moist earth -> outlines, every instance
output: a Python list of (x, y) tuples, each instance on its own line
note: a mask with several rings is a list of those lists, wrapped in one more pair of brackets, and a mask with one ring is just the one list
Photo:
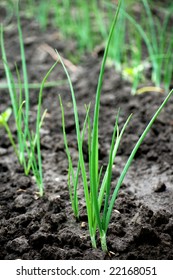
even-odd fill
[[(43, 165), (45, 193), (43, 197), (39, 197), (37, 187), (31, 173), (27, 178), (19, 165), (4, 129), (0, 127), (0, 258), (7, 260), (21, 259), (42, 260), (96, 259), (100, 260), (109, 259), (134, 259), (139, 260), (156, 259), (173, 259), (173, 167), (173, 97), (169, 102), (156, 121), (138, 151), (121, 188), (114, 208), (107, 236), (109, 253), (102, 252), (99, 241), (97, 239), (98, 249), (92, 249), (87, 225), (87, 218), (83, 195), (83, 187), (81, 181), (78, 188), (80, 207), (80, 219), (77, 223), (74, 219), (69, 198), (67, 181), (68, 175), (68, 163), (64, 147), (61, 122), (61, 112), (58, 97), (61, 94), (66, 116), (66, 129), (69, 145), (75, 165), (78, 157), (72, 103), (69, 89), (64, 72), (60, 64), (57, 64), (49, 80), (59, 83), (56, 87), (44, 89), (43, 108), (48, 110), (41, 132), (41, 145)], [(152, 92), (134, 96), (130, 94), (130, 83), (122, 79), (120, 75), (116, 73), (113, 66), (107, 66), (105, 74), (101, 99), (100, 124), (99, 138), (100, 144), (99, 149), (100, 163), (105, 167), (109, 154), (109, 149), (116, 115), (120, 107), (119, 127), (122, 127), (129, 115), (133, 113), (132, 119), (125, 132), (113, 169), (112, 190), (114, 188), (124, 165), (138, 138), (167, 94)], [(45, 32), (41, 32), (36, 22), (27, 19), (23, 16), (21, 21), (23, 30), (29, 79), (30, 83), (41, 82), (44, 76), (56, 59), (54, 49), (57, 49), (66, 60), (66, 65), (72, 78), (76, 96), (81, 124), (84, 120), (86, 110), (84, 105), (91, 103), (91, 115), (93, 111), (97, 82), (102, 58), (98, 54), (94, 53), (83, 56), (79, 65), (73, 65), (68, 59), (69, 55), (75, 56), (77, 45), (72, 41), (63, 39), (59, 32), (51, 27)], [(11, 70), (15, 71), (14, 61), (21, 70), (21, 62), (16, 24), (12, 18), (5, 31), (5, 43)], [(34, 128), (36, 118), (38, 90), (31, 90), (30, 94), (31, 102), (31, 111), (30, 116), (31, 124)], [(4, 111), (10, 104), (8, 89), (0, 89), (0, 112)], [(0, 83), (6, 82), (3, 67), (1, 60), (0, 65)], [(15, 138), (17, 132), (11, 117), (9, 123)], [(87, 142), (84, 141), (85, 158), (87, 162)]]

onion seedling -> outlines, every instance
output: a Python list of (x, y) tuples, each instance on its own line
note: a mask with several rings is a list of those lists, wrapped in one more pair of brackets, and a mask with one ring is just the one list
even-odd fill
[[(117, 25), (118, 32), (112, 38), (112, 42), (110, 46), (108, 56), (111, 62), (115, 64), (117, 70), (122, 71), (123, 76), (132, 82), (132, 88), (131, 93), (135, 95), (140, 84), (149, 75), (145, 75), (148, 70), (148, 65), (152, 65), (151, 79), (156, 88), (161, 87), (168, 93), (173, 75), (173, 37), (169, 32), (169, 25), (173, 7), (171, 3), (166, 9), (165, 16), (162, 23), (152, 12), (150, 5), (153, 1), (142, 0), (140, 23), (130, 15), (131, 7), (135, 5), (135, 0), (122, 1), (121, 13)], [(70, 59), (74, 61), (78, 61), (84, 51), (92, 51), (96, 45), (101, 44), (107, 40), (109, 23), (112, 18), (114, 5), (112, 1), (108, 1), (102, 0), (98, 1), (94, 0), (86, 1), (82, 1), (78, 0), (74, 1), (66, 0), (61, 1), (53, 0), (42, 0), (37, 5), (35, 0), (28, 0), (23, 3), (26, 12), (31, 11), (31, 14), (35, 14), (43, 30), (48, 26), (48, 20), (51, 14), (51, 23), (61, 31), (63, 36), (75, 38), (77, 45), (77, 51), (75, 57), (70, 55)], [(148, 57), (144, 59), (142, 52), (143, 43), (147, 46)], [(126, 35), (129, 30), (129, 36)], [(129, 26), (128, 22), (132, 23)], [(133, 30), (136, 30), (135, 35)]]
[[(69, 164), (69, 173), (72, 178), (72, 183), (74, 188), (70, 188), (71, 193), (70, 194), (73, 206), (76, 204), (75, 213), (79, 218), (78, 207), (77, 186), (78, 182), (79, 172), (81, 172), (83, 184), (88, 220), (88, 224), (92, 247), (96, 249), (96, 236), (98, 231), (100, 238), (102, 250), (106, 252), (108, 251), (106, 239), (107, 232), (111, 218), (111, 216), (116, 198), (125, 176), (137, 151), (151, 127), (153, 123), (161, 111), (168, 101), (173, 92), (171, 91), (158, 109), (142, 134), (136, 144), (130, 155), (120, 176), (112, 195), (111, 194), (111, 182), (113, 163), (114, 163), (119, 145), (126, 127), (131, 117), (129, 116), (121, 131), (120, 130), (118, 124), (119, 113), (118, 113), (115, 121), (115, 125), (112, 138), (107, 167), (105, 172), (103, 175), (103, 169), (99, 167), (99, 157), (98, 150), (99, 144), (98, 140), (99, 132), (99, 119), (100, 99), (105, 66), (109, 47), (113, 32), (116, 25), (120, 9), (121, 1), (119, 1), (115, 16), (109, 33), (108, 40), (105, 50), (100, 71), (97, 87), (93, 122), (91, 125), (89, 114), (89, 106), (87, 109), (86, 116), (81, 134), (80, 129), (78, 111), (75, 95), (71, 80), (67, 70), (59, 54), (57, 54), (67, 76), (71, 92), (74, 114), (79, 156), (79, 160), (76, 174), (73, 167), (72, 160), (68, 146), (66, 133), (65, 132), (65, 122), (64, 111), (61, 99), (60, 100), (62, 115), (62, 123), (65, 146)], [(86, 125), (88, 125), (88, 140), (89, 172), (88, 172), (86, 164), (84, 161), (83, 144), (83, 139), (86, 129)]]
[[(170, 19), (172, 12), (172, 7), (165, 17), (162, 24), (158, 21), (154, 21), (153, 15), (150, 8), (147, 0), (142, 0), (146, 13), (148, 19), (146, 28), (141, 24), (139, 24), (136, 20), (123, 10), (121, 8), (121, 13), (125, 15), (126, 19), (134, 26), (139, 34), (146, 45), (148, 52), (148, 58), (147, 58), (139, 64), (139, 67), (143, 66), (143, 69), (145, 69), (145, 65), (148, 65), (148, 62), (150, 62), (152, 67), (152, 81), (157, 88), (163, 86), (168, 93), (173, 75), (173, 54), (172, 56), (173, 48), (173, 38), (169, 32), (168, 28)], [(146, 23), (146, 16), (145, 21)]]
[[(2, 58), (4, 66), (11, 101), (13, 114), (17, 132), (17, 144), (15, 144), (12, 133), (8, 124), (8, 119), (11, 113), (11, 109), (6, 110), (5, 112), (0, 115), (0, 119), (1, 123), (5, 128), (11, 143), (17, 156), (19, 163), (23, 166), (25, 174), (28, 175), (31, 169), (36, 180), (39, 190), (40, 197), (43, 195), (43, 183), (42, 164), (40, 146), (40, 129), (42, 125), (46, 110), (44, 112), (42, 116), (41, 115), (42, 96), (44, 87), (47, 79), (57, 63), (57, 62), (49, 69), (42, 81), (38, 97), (37, 115), (35, 132), (33, 132), (29, 126), (30, 99), (29, 98), (29, 87), (24, 45), (18, 9), (17, 5), (17, 22), (19, 37), (20, 48), (22, 65), (23, 83), (22, 83), (20, 74), (17, 65), (16, 67), (16, 71), (18, 82), (16, 85), (15, 79), (10, 69), (7, 59), (6, 51), (4, 43), (3, 28), (1, 25), (1, 32), (0, 36), (1, 40), (1, 44)], [(24, 94), (22, 93), (24, 88)]]

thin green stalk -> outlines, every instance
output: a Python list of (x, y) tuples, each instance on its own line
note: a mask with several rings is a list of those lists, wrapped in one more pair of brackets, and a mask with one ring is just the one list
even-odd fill
[(26, 135), (29, 128), (29, 96), (28, 79), (27, 68), (26, 64), (25, 51), (23, 39), (23, 35), (22, 32), (20, 19), (19, 12), (19, 0), (17, 3), (16, 15), (17, 13), (17, 23), (19, 38), (19, 42), (21, 55), (22, 65), (23, 78), (24, 82), (25, 102), (25, 115), (26, 121), (24, 131), (25, 139), (26, 137)]
[(110, 191), (111, 182), (112, 176), (112, 168), (114, 160), (113, 157), (113, 153), (116, 140), (115, 141), (116, 137), (118, 140), (119, 131), (118, 126), (118, 122), (119, 114), (118, 114), (114, 128), (112, 139), (111, 145), (110, 149), (109, 158), (107, 169), (107, 176), (105, 190), (104, 208), (103, 210), (102, 227), (105, 228), (106, 216), (107, 211), (109, 203)]
[[(119, 134), (119, 130), (117, 130), (118, 132), (118, 137), (117, 137), (113, 152), (112, 157), (112, 163), (114, 163), (117, 153), (120, 143), (126, 128), (132, 116), (133, 115), (130, 115), (123, 126), (123, 127), (120, 133)], [(100, 209), (103, 201), (105, 189), (107, 180), (108, 172), (108, 166), (105, 173), (105, 174), (103, 178), (99, 194), (99, 199), (98, 197), (99, 204)]]
[[(64, 141), (66, 152), (68, 160), (69, 167), (68, 176), (68, 182), (70, 198), (72, 205), (73, 212), (76, 219), (79, 220), (79, 213), (78, 200), (77, 189), (79, 176), (80, 168), (80, 160), (78, 160), (78, 162), (76, 174), (75, 174), (74, 170), (71, 156), (67, 141), (67, 138), (65, 128), (65, 123), (64, 108), (62, 102), (61, 96), (59, 94), (59, 100), (61, 109), (62, 117), (62, 125)], [(88, 120), (90, 108), (90, 104), (87, 108), (86, 106), (86, 115), (83, 127), (81, 139), (82, 139), (82, 144), (83, 142), (86, 129), (86, 125)], [(72, 176), (73, 188), (72, 190), (70, 179), (71, 174)]]
[(121, 1), (120, 1), (111, 27), (108, 39), (103, 58), (101, 67), (100, 72), (97, 89), (96, 93), (95, 106), (93, 124), (92, 132), (91, 153), (91, 168), (90, 175), (91, 173), (90, 180), (90, 185), (92, 196), (94, 208), (95, 213), (98, 226), (100, 232), (102, 232), (102, 228), (101, 221), (99, 213), (98, 196), (98, 189), (97, 185), (98, 181), (98, 129), (99, 119), (100, 99), (102, 86), (105, 67), (106, 61), (111, 40), (111, 39), (113, 35), (114, 29), (117, 22), (119, 11), (120, 11)]
[(23, 139), (23, 134), (21, 133), (22, 127), (22, 116), (23, 112), (22, 110), (25, 103), (23, 100), (23, 93), (21, 83), (21, 79), (19, 71), (17, 65), (16, 66), (16, 71), (18, 80), (19, 88), (18, 101), (15, 103), (18, 104), (18, 111), (16, 123), (18, 139), (19, 147), (20, 158), (19, 161), (22, 165), (23, 163), (25, 175), (28, 175), (26, 164), (26, 160), (24, 156), (24, 147), (23, 143), (25, 142), (25, 139)]
[[(35, 146), (36, 144), (37, 152), (37, 161), (38, 169), (32, 168), (34, 174), (37, 179), (37, 181), (39, 184), (39, 190), (40, 196), (43, 196), (44, 190), (43, 182), (42, 163), (40, 145), (40, 130), (46, 111), (43, 114), (42, 119), (41, 116), (41, 112), (42, 98), (44, 86), (45, 83), (50, 74), (53, 70), (57, 64), (57, 60), (53, 65), (48, 71), (42, 81), (39, 93), (37, 110), (36, 129), (35, 135), (33, 138), (30, 137), (30, 142), (32, 139), (32, 143), (29, 144), (33, 144), (32, 145), (31, 150), (28, 155), (29, 156), (28, 165), (27, 167), (29, 171), (33, 161), (33, 155), (35, 152)], [(25, 116), (25, 122), (27, 122), (27, 118)], [(27, 135), (29, 135), (28, 132)], [(28, 131), (29, 133), (29, 128)]]
[(70, 77), (66, 68), (63, 62), (63, 61), (57, 51), (56, 51), (62, 66), (66, 74), (69, 84), (71, 92), (73, 105), (75, 122), (77, 138), (79, 154), (79, 156), (81, 171), (83, 181), (85, 198), (86, 202), (87, 211), (88, 221), (89, 230), (92, 244), (93, 247), (97, 247), (96, 246), (95, 236), (93, 232), (92, 219), (91, 203), (90, 199), (89, 190), (88, 184), (87, 177), (84, 160), (82, 145), (82, 141), (80, 133), (79, 119), (78, 115), (78, 111), (77, 107), (76, 100), (73, 87), (71, 81)]
[(173, 94), (173, 90), (170, 91), (170, 92), (164, 100), (163, 102), (154, 115), (147, 126), (137, 142), (129, 157), (121, 174), (117, 184), (110, 202), (109, 208), (107, 214), (106, 220), (106, 224), (105, 231), (107, 231), (111, 216), (111, 215), (114, 205), (116, 199), (120, 188), (127, 172), (137, 151), (151, 128), (151, 127), (162, 110), (165, 106), (172, 95)]
[[(79, 219), (78, 200), (76, 188), (77, 188), (78, 178), (79, 174), (80, 164), (78, 163), (76, 178), (75, 177), (73, 165), (71, 156), (70, 151), (68, 145), (66, 133), (65, 128), (65, 119), (64, 108), (62, 102), (61, 96), (59, 94), (59, 99), (61, 111), (62, 119), (62, 125), (64, 142), (66, 154), (68, 159), (68, 184), (70, 199), (72, 206), (73, 212), (76, 219)], [(72, 190), (70, 178), (72, 175), (73, 188)]]
[[(56, 87), (62, 85), (63, 85), (67, 82), (63, 80), (61, 81), (55, 82), (51, 81), (53, 82), (46, 82), (44, 86), (44, 88), (49, 88)], [(28, 86), (29, 89), (40, 89), (41, 83), (29, 83)], [(18, 89), (22, 89), (20, 88), (24, 89), (24, 85), (21, 81), (21, 83), (14, 83), (15, 88)], [(0, 85), (0, 89), (6, 89), (8, 88), (8, 84), (6, 83), (1, 83)]]

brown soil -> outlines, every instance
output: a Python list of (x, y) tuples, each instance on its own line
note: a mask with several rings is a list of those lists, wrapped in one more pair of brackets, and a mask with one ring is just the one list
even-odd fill
[[(155, 123), (138, 152), (135, 158), (117, 198), (107, 237), (110, 254), (102, 253), (98, 239), (98, 249), (92, 249), (87, 228), (87, 219), (83, 198), (82, 184), (79, 185), (80, 209), (80, 222), (76, 222), (73, 216), (69, 199), (67, 183), (67, 172), (68, 164), (64, 148), (61, 124), (61, 113), (57, 95), (61, 94), (65, 108), (68, 142), (76, 162), (77, 158), (77, 149), (72, 105), (68, 85), (66, 84), (50, 89), (44, 89), (43, 108), (49, 109), (41, 133), (41, 140), (44, 176), (45, 194), (43, 198), (39, 198), (37, 194), (37, 187), (31, 175), (26, 177), (17, 162), (15, 155), (5, 132), (1, 127), (0, 132), (0, 259), (7, 259), (82, 259), (173, 259), (173, 189), (172, 185), (173, 179), (173, 117), (173, 98), (169, 103)], [(133, 117), (125, 133), (114, 167), (112, 187), (114, 187), (117, 179), (137, 139), (164, 98), (163, 94), (152, 92), (138, 96), (130, 96), (130, 85), (126, 82), (111, 68), (107, 68), (105, 75), (101, 100), (100, 127), (100, 162), (106, 165), (116, 112), (121, 108), (119, 125), (122, 126), (129, 114), (133, 112)], [(47, 44), (54, 49), (56, 48), (64, 57), (75, 52), (75, 43), (64, 41), (56, 30), (51, 29), (44, 33), (41, 33), (36, 23), (22, 18), (22, 25), (25, 43), (29, 77), (30, 82), (40, 82), (54, 61), (48, 52), (43, 51), (43, 44)], [(85, 115), (84, 104), (91, 102), (93, 108), (101, 58), (89, 54), (76, 69), (70, 66), (70, 71), (75, 89), (81, 123)], [(11, 69), (14, 69), (14, 61), (20, 68), (21, 63), (16, 25), (11, 23), (5, 33), (6, 46)], [(38, 90), (31, 90), (31, 123), (34, 124), (36, 114)], [(10, 104), (8, 90), (0, 90), (0, 113)], [(51, 75), (51, 80), (57, 81), (65, 78), (62, 67), (58, 64)], [(4, 82), (5, 78), (2, 63), (0, 63), (0, 82)], [(11, 117), (10, 123), (14, 136), (16, 132)], [(86, 227), (82, 227), (83, 223), (85, 221)]]

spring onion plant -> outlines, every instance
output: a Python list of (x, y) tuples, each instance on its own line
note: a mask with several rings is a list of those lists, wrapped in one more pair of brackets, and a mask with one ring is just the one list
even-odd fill
[[(121, 11), (117, 25), (118, 32), (113, 35), (108, 56), (111, 62), (115, 64), (117, 70), (122, 71), (123, 76), (132, 82), (132, 94), (138, 93), (137, 89), (142, 81), (146, 81), (146, 74), (148, 70), (148, 65), (152, 65), (152, 83), (156, 86), (155, 91), (159, 88), (164, 88), (167, 93), (171, 84), (173, 69), (173, 36), (169, 35), (169, 29), (170, 21), (173, 7), (171, 3), (165, 10), (165, 16), (162, 23), (153, 13), (150, 7), (155, 2), (146, 0), (141, 0), (141, 17), (139, 22), (131, 15), (133, 4), (135, 4), (135, 0), (122, 1)], [(60, 30), (63, 35), (67, 38), (71, 37), (76, 39), (77, 45), (77, 50), (74, 57), (69, 54), (69, 57), (75, 62), (79, 60), (83, 52), (92, 50), (99, 44), (103, 44), (107, 39), (109, 31), (110, 22), (112, 18), (115, 5), (110, 1), (102, 0), (98, 1), (94, 0), (86, 1), (75, 0), (77, 1), (63, 0), (59, 1), (55, 0), (48, 1), (44, 0), (38, 2), (35, 0), (27, 0), (23, 5), (25, 10), (36, 16), (42, 28), (45, 29), (50, 22)], [(144, 42), (148, 51), (148, 57), (143, 57), (142, 51)], [(129, 35), (127, 40), (127, 30)]]
[[(169, 26), (170, 20), (172, 13), (172, 7), (165, 16), (165, 17), (162, 23), (155, 19), (152, 13), (149, 5), (147, 0), (142, 0), (142, 1), (146, 15), (143, 21), (145, 24), (139, 23), (131, 16), (123, 10), (120, 12), (123, 13), (128, 21), (129, 21), (139, 34), (146, 45), (148, 52), (148, 56), (145, 60), (141, 60), (137, 67), (137, 69), (135, 65), (134, 70), (135, 74), (136, 69), (142, 70), (145, 70), (145, 65), (151, 64), (152, 68), (152, 81), (157, 88), (161, 88), (163, 86), (168, 93), (173, 75), (173, 54), (172, 56), (173, 48), (173, 38), (169, 32)], [(132, 89), (132, 94), (136, 91)], [(147, 16), (147, 21), (145, 20)], [(135, 86), (137, 89), (137, 85), (135, 85)]]
[(35, 127), (35, 132), (32, 131), (29, 124), (30, 102), (29, 91), (29, 87), (24, 45), (18, 9), (17, 6), (17, 15), (20, 50), (21, 54), (23, 83), (20, 72), (16, 64), (17, 84), (16, 88), (15, 78), (10, 69), (7, 58), (6, 51), (4, 43), (3, 26), (1, 26), (1, 32), (0, 36), (1, 40), (1, 44), (2, 59), (6, 76), (9, 91), (11, 102), (12, 110), (16, 127), (17, 135), (17, 140), (14, 140), (12, 133), (8, 124), (8, 120), (12, 111), (8, 107), (8, 109), (0, 115), (1, 126), (4, 126), (6, 130), (11, 143), (13, 147), (19, 162), (23, 166), (26, 176), (32, 170), (34, 176), (39, 189), (40, 196), (44, 195), (43, 194), (43, 184), (42, 163), (40, 145), (40, 131), (46, 111), (46, 109), (42, 115), (41, 110), (43, 89), (47, 79), (57, 62), (54, 64), (46, 74), (42, 81), (39, 92), (38, 99), (37, 115)]
[[(40, 1), (36, 4), (36, 0), (28, 0), (22, 5), (28, 14), (28, 11), (35, 16), (43, 29), (47, 27), (48, 23), (50, 23), (59, 29), (64, 37), (67, 38), (71, 37), (76, 39), (77, 47), (77, 55), (81, 55), (85, 51), (92, 51), (97, 44), (101, 44), (107, 39), (109, 22), (113, 15), (112, 7), (109, 9), (105, 9), (105, 5), (103, 0), (98, 1), (94, 0), (86, 1), (75, 0), (77, 1), (64, 0), (60, 0), (57, 4), (57, 0), (50, 0), (49, 2), (45, 0)], [(116, 59), (117, 63), (117, 67), (119, 66), (118, 61), (119, 60), (122, 52), (116, 53), (117, 48), (113, 43), (111, 49), (115, 51), (113, 53), (110, 49), (110, 56), (113, 55)], [(124, 32), (119, 32), (118, 39), (114, 37), (113, 39), (116, 45), (122, 40), (124, 39)], [(124, 25), (123, 14), (119, 17), (121, 18), (120, 29), (124, 29)]]
[[(120, 129), (118, 124), (119, 112), (115, 119), (115, 124), (110, 147), (109, 158), (106, 170), (103, 174), (103, 168), (99, 166), (99, 155), (98, 151), (99, 143), (98, 139), (99, 135), (99, 121), (100, 101), (105, 65), (112, 35), (117, 22), (118, 16), (120, 9), (121, 1), (119, 1), (118, 7), (110, 31), (101, 66), (96, 94), (94, 115), (92, 124), (90, 117), (90, 106), (86, 107), (86, 115), (82, 130), (81, 132), (79, 121), (78, 110), (75, 95), (70, 77), (61, 57), (57, 54), (67, 76), (71, 92), (73, 105), (77, 139), (78, 146), (79, 158), (77, 169), (74, 168), (71, 155), (68, 146), (67, 138), (65, 130), (65, 119), (62, 101), (60, 96), (60, 102), (62, 113), (62, 124), (65, 147), (69, 165), (69, 172), (68, 181), (71, 200), (74, 214), (77, 218), (79, 217), (78, 196), (77, 192), (79, 176), (81, 173), (83, 185), (88, 219), (88, 224), (92, 247), (97, 248), (96, 240), (97, 232), (99, 233), (102, 250), (108, 252), (106, 238), (111, 216), (118, 193), (127, 172), (137, 151), (158, 115), (159, 115), (162, 109), (168, 101), (173, 92), (171, 91), (161, 105), (149, 123), (137, 142), (130, 155), (119, 178), (115, 188), (112, 194), (111, 186), (112, 169), (116, 156), (119, 145), (126, 127), (131, 117), (130, 115), (121, 130)], [(87, 130), (88, 144), (88, 151), (89, 161), (88, 168), (84, 160), (83, 145), (83, 140)]]

